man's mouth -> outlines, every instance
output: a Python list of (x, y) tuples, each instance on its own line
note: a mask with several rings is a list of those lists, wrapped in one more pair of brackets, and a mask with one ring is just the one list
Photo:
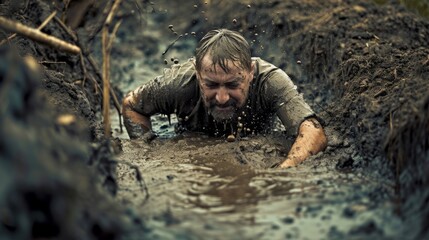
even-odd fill
[(220, 106), (216, 105), (215, 108), (218, 112), (219, 111), (225, 112), (234, 110), (234, 107), (232, 106)]

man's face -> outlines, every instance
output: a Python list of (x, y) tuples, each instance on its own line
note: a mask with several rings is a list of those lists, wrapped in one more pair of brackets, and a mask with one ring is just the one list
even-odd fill
[(210, 113), (214, 118), (217, 121), (232, 119), (236, 113), (237, 110), (245, 105), (248, 95), (250, 84), (253, 78), (254, 70), (254, 64), (252, 64), (252, 68), (250, 72), (239, 67), (239, 62), (228, 61), (227, 66), (230, 70), (227, 74), (219, 65), (213, 66), (210, 56), (205, 56), (202, 61), (202, 68), (200, 72), (197, 72), (197, 76), (199, 83), (204, 103)]

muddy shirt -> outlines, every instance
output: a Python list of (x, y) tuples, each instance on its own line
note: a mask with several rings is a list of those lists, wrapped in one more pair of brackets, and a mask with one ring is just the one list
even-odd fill
[(178, 119), (178, 129), (182, 130), (202, 132), (214, 135), (227, 135), (238, 132), (242, 135), (253, 133), (269, 132), (272, 128), (276, 115), (280, 118), (288, 133), (295, 135), (301, 122), (307, 118), (315, 115), (298, 92), (296, 87), (285, 72), (271, 64), (259, 58), (252, 58), (256, 65), (253, 81), (250, 86), (247, 102), (243, 108), (237, 110), (237, 116), (229, 122), (216, 122), (206, 109), (202, 99), (192, 58), (183, 64), (176, 64), (168, 69), (164, 69), (164, 73), (130, 93), (133, 97), (136, 104), (132, 106), (133, 110), (146, 116), (157, 114), (164, 114), (168, 115), (175, 113)]

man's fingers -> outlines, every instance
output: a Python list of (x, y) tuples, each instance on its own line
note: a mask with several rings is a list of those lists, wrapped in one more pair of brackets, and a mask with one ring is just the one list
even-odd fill
[(297, 166), (296, 165), (290, 161), (286, 161), (282, 163), (277, 167), (280, 168), (285, 168), (283, 169), (289, 168)]
[(155, 139), (156, 137), (157, 139), (157, 135), (156, 133), (152, 131), (149, 131), (145, 133), (142, 138), (145, 141), (143, 142), (149, 143)]

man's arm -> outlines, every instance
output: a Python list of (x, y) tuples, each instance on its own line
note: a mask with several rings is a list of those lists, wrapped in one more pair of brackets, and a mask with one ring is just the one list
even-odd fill
[(150, 116), (145, 116), (134, 110), (133, 105), (134, 107), (136, 99), (133, 93), (131, 93), (125, 97), (122, 103), (122, 113), (124, 121), (124, 124), (129, 135), (130, 139), (140, 139), (144, 137), (145, 133), (151, 132), (152, 128), (150, 118)]
[(315, 154), (325, 149), (327, 145), (327, 139), (322, 126), (315, 118), (309, 118), (301, 123), (298, 136), (291, 148), (291, 149), (285, 161), (278, 166), (281, 168), (286, 168), (296, 166), (310, 156)]

